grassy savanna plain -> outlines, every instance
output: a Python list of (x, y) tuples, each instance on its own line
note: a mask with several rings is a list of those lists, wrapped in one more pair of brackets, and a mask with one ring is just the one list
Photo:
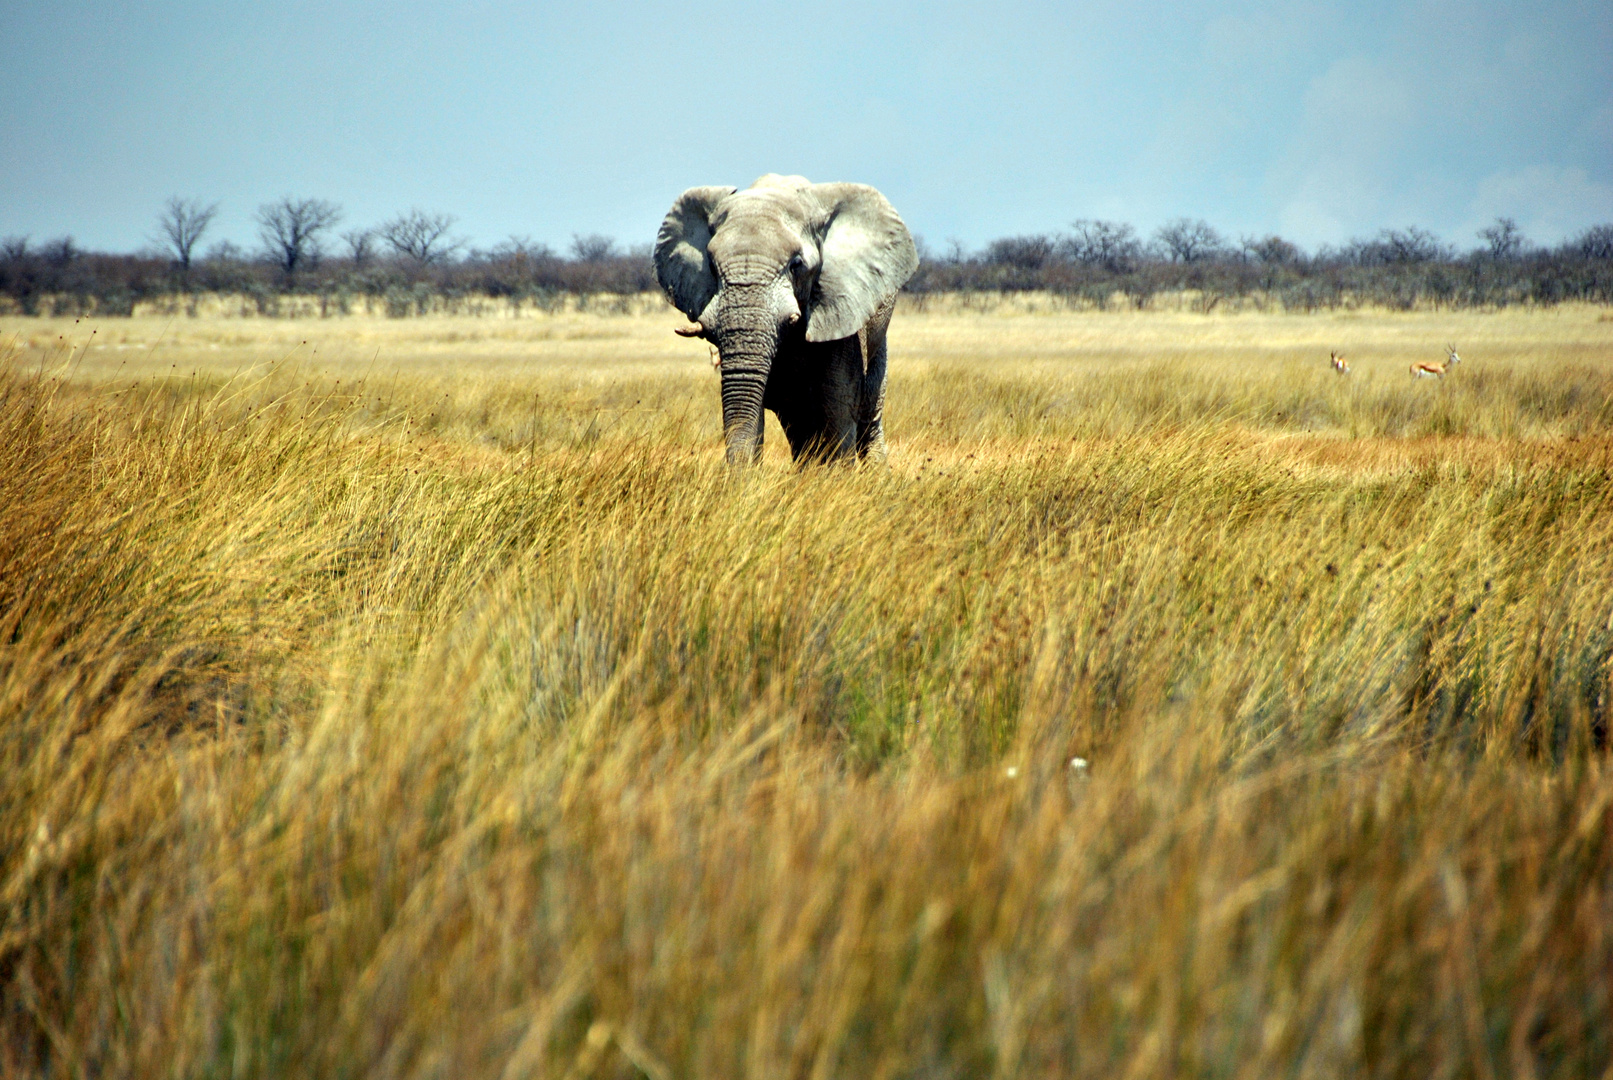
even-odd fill
[[(1613, 320), (1605, 309), (1295, 315), (1064, 311), (1050, 301), (934, 299), (893, 323), (889, 468), (792, 468), (775, 427), (762, 468), (733, 474), (722, 465), (716, 373), (659, 301), (517, 318), (1, 320), (0, 434), (0, 1071), (19, 1076), (961, 1077), (965, 1076), (1607, 1076), (1613, 1040)], [(1447, 380), (1413, 382), (1410, 362), (1441, 357), (1450, 340), (1464, 361)], [(1345, 352), (1355, 373), (1333, 376), (1328, 350)]]

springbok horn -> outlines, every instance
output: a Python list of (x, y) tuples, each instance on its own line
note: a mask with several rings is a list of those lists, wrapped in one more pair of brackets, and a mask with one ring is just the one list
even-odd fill
[(695, 321), (690, 325), (686, 326), (676, 327), (674, 332), (680, 336), (689, 337), (697, 337), (703, 335), (705, 331), (703, 326), (699, 321)]

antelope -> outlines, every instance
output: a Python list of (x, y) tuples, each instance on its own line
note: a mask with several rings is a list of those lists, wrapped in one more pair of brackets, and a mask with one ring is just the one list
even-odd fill
[(1330, 363), (1335, 373), (1342, 376), (1350, 374), (1350, 367), (1343, 355), (1339, 354), (1335, 352), (1330, 352)]
[(1443, 378), (1460, 360), (1454, 345), (1447, 344), (1448, 357), (1444, 363), (1424, 362), (1418, 362), (1413, 364), (1410, 369), (1412, 375), (1417, 378)]

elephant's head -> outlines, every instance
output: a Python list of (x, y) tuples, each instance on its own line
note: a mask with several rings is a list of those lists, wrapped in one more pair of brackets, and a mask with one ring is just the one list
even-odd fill
[(675, 306), (695, 324), (678, 332), (705, 337), (718, 347), (722, 372), (723, 422), (730, 463), (753, 461), (761, 443), (763, 393), (782, 339), (801, 334), (806, 342), (827, 342), (855, 335), (916, 270), (917, 256), (910, 234), (890, 203), (873, 187), (849, 183), (812, 184), (803, 178), (767, 175), (742, 192), (730, 187), (691, 187), (678, 198), (661, 225), (654, 254), (658, 278)]

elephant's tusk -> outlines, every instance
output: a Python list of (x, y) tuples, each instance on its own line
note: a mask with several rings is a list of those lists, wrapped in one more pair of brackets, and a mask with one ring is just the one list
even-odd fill
[(674, 332), (680, 336), (689, 337), (695, 337), (703, 335), (705, 331), (703, 326), (700, 322), (696, 321), (689, 326), (677, 327)]

